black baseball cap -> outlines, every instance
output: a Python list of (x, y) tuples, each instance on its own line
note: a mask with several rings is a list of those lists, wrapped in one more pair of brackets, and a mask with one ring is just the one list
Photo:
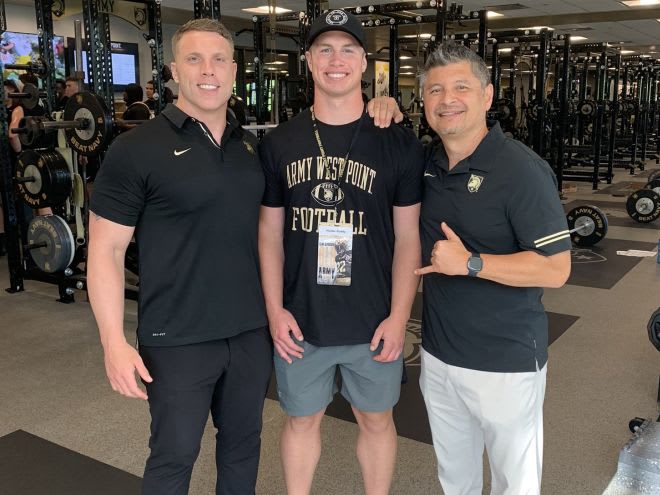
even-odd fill
[(341, 31), (351, 35), (358, 41), (365, 51), (367, 51), (366, 45), (365, 34), (361, 23), (357, 17), (350, 13), (340, 9), (335, 9), (322, 14), (314, 20), (310, 28), (307, 39), (307, 47), (309, 48), (317, 37), (322, 34), (329, 31)]

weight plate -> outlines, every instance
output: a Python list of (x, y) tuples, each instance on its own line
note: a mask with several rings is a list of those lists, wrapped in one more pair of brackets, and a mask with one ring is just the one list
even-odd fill
[(28, 96), (25, 98), (21, 99), (21, 102), (24, 107), (30, 110), (36, 108), (39, 104), (40, 99), (39, 96), (39, 92), (38, 88), (34, 85), (30, 83), (24, 84), (22, 92), (26, 93)]
[(26, 204), (33, 208), (40, 208), (62, 204), (72, 192), (72, 177), (65, 159), (58, 151), (47, 151), (27, 150), (18, 155), (16, 170), (17, 187), (19, 195)]
[[(28, 248), (31, 256), (37, 266), (44, 272), (51, 273), (62, 271), (72, 263), (75, 253), (75, 245), (72, 233), (68, 225), (61, 217), (54, 215), (47, 216), (37, 216), (30, 221), (27, 232)], [(30, 245), (40, 245), (30, 250)]]
[(645, 189), (649, 189), (653, 190), (658, 194), (660, 194), (660, 177), (656, 177), (654, 178), (649, 180), (649, 181), (644, 187)]
[(569, 230), (574, 231), (571, 234), (571, 239), (576, 246), (590, 246), (594, 245), (605, 238), (608, 228), (608, 223), (606, 215), (598, 207), (591, 205), (583, 205), (575, 208), (568, 212), (567, 219)]
[(636, 221), (642, 223), (649, 223), (655, 221), (660, 215), (660, 196), (652, 189), (641, 189), (636, 191), (628, 197), (626, 204), (627, 211), (630, 217)]
[(85, 118), (87, 125), (84, 129), (66, 129), (65, 133), (69, 144), (76, 152), (84, 156), (96, 156), (106, 148), (112, 138), (112, 120), (104, 101), (98, 96), (89, 92), (79, 92), (68, 99), (63, 116), (63, 121), (74, 121)]
[(588, 117), (594, 116), (596, 113), (596, 105), (594, 101), (589, 100), (585, 100), (580, 103), (580, 105), (579, 110), (582, 115)]
[(654, 170), (654, 171), (650, 173), (648, 177), (648, 181), (650, 182), (657, 178), (660, 178), (660, 170)]
[(660, 308), (652, 314), (647, 326), (649, 338), (651, 342), (658, 351), (660, 351)]

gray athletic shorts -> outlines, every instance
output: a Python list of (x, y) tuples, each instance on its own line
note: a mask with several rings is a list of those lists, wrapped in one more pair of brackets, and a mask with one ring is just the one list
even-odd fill
[(373, 361), (373, 357), (380, 353), (383, 343), (374, 351), (370, 351), (368, 344), (322, 347), (317, 347), (305, 342), (295, 342), (304, 348), (303, 359), (293, 358), (293, 363), (289, 364), (276, 353), (274, 359), (280, 405), (289, 416), (310, 416), (322, 410), (328, 405), (339, 388), (335, 380), (337, 367), (342, 377), (341, 395), (355, 408), (364, 412), (383, 412), (392, 408), (399, 401), (403, 364), (403, 356), (394, 362), (384, 363)]

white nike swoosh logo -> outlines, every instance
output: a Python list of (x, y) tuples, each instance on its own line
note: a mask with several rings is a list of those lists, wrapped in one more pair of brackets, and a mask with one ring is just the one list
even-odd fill
[(187, 148), (189, 149), (181, 150), (183, 151), (174, 150), (174, 154), (175, 156), (179, 156), (185, 153), (191, 149), (192, 148)]
[(426, 177), (437, 177), (437, 175), (430, 174), (429, 172), (425, 172), (424, 175)]

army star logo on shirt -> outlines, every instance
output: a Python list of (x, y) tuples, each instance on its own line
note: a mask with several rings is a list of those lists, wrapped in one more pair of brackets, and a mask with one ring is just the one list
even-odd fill
[(472, 173), (467, 183), (467, 188), (470, 193), (474, 193), (478, 192), (479, 189), (484, 180), (484, 177), (473, 174)]
[(250, 143), (246, 141), (243, 141), (243, 143), (247, 151), (251, 154), (255, 154), (255, 150), (254, 149)]

